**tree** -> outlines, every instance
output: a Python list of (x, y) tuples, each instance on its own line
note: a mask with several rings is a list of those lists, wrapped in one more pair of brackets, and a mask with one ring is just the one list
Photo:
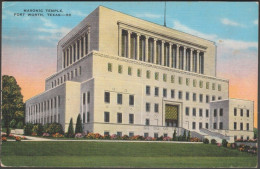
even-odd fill
[(176, 139), (176, 129), (174, 129), (173, 138), (174, 142)]
[(258, 137), (258, 129), (256, 128), (253, 129), (254, 133), (254, 139), (257, 139)]
[(3, 121), (7, 130), (7, 134), (8, 136), (10, 131), (9, 127), (10, 123), (14, 118), (18, 124), (19, 121), (24, 121), (24, 114), (25, 106), (23, 102), (23, 97), (21, 93), (21, 89), (17, 83), (16, 79), (12, 76), (4, 75), (2, 77), (2, 115)]
[(185, 141), (187, 140), (186, 135), (186, 130), (184, 128), (184, 134), (183, 132), (182, 140)]
[(71, 117), (68, 129), (68, 137), (74, 137), (74, 132), (73, 125), (73, 121)]
[(190, 136), (190, 131), (188, 131), (187, 141), (190, 141), (191, 135)]
[(77, 118), (76, 126), (75, 133), (83, 133), (82, 123), (80, 113)]

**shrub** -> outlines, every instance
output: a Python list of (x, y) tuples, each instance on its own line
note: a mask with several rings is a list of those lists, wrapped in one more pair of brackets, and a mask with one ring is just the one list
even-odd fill
[(206, 137), (203, 141), (204, 144), (209, 144), (209, 141)]
[(43, 133), (43, 135), (41, 136), (45, 137), (49, 137), (51, 135), (48, 133)]
[(195, 137), (191, 137), (190, 140), (192, 142), (199, 142), (201, 140), (199, 138)]
[(217, 141), (215, 139), (211, 139), (211, 144), (217, 144)]
[(125, 135), (121, 138), (124, 140), (129, 140), (129, 136), (127, 135)]
[(217, 146), (220, 147), (223, 145), (221, 143), (217, 143)]
[(231, 147), (231, 143), (227, 143), (227, 148), (230, 148)]
[(234, 149), (238, 148), (237, 147), (236, 143), (232, 143), (231, 147)]
[(32, 134), (33, 124), (31, 123), (27, 123), (24, 128), (24, 135), (28, 135), (26, 136), (30, 135), (29, 136)]
[(112, 139), (110, 137), (110, 135), (104, 135), (104, 139), (108, 140)]
[(20, 123), (19, 121), (16, 127), (16, 128), (21, 129), (23, 129), (24, 125), (22, 121), (20, 121)]
[(38, 128), (38, 124), (34, 124), (32, 129), (32, 133), (37, 133)]
[(171, 141), (171, 138), (169, 137), (165, 137), (164, 136), (163, 141)]
[(57, 138), (63, 138), (64, 136), (65, 135), (58, 133), (54, 133), (56, 134), (52, 134), (52, 137)]
[(33, 136), (37, 136), (37, 133), (36, 132), (32, 132), (31, 136), (32, 135)]
[(16, 124), (16, 120), (14, 119), (12, 120), (11, 121), (9, 125), (10, 125), (10, 128), (14, 128)]
[(111, 139), (114, 140), (115, 140), (119, 137), (115, 134), (113, 134), (112, 136), (111, 134)]
[(184, 128), (184, 132), (182, 137), (182, 141), (186, 141), (187, 140), (186, 135), (186, 130)]
[(15, 138), (16, 141), (21, 141), (21, 137), (17, 136)]
[(188, 132), (187, 141), (189, 141), (191, 137), (190, 132), (189, 130)]
[(71, 138), (74, 137), (74, 132), (73, 125), (73, 121), (71, 117), (68, 129), (68, 134), (67, 132), (68, 135), (66, 136)]
[(76, 133), (75, 136), (75, 138), (82, 138), (83, 137), (82, 133)]
[(7, 142), (7, 138), (6, 137), (2, 137), (2, 142)]
[(176, 129), (174, 129), (173, 138), (174, 141), (177, 140), (176, 137)]
[(51, 124), (48, 123), (44, 124), (43, 128), (43, 132), (46, 133), (47, 133), (47, 131), (49, 127), (49, 125)]
[(43, 131), (50, 134), (51, 135), (57, 133), (63, 134), (64, 133), (63, 130), (62, 125), (58, 123), (51, 123), (53, 124), (49, 124), (47, 129), (45, 130), (47, 131)]
[(42, 124), (35, 124), (33, 127), (32, 132), (37, 134), (38, 136), (42, 136), (44, 128), (43, 128)]
[(146, 136), (145, 141), (152, 141), (154, 139), (151, 137), (147, 137)]
[(223, 139), (222, 142), (223, 147), (227, 147), (228, 142), (227, 141), (226, 139)]
[(81, 116), (79, 113), (78, 115), (76, 124), (75, 133), (82, 133), (83, 131), (82, 125)]

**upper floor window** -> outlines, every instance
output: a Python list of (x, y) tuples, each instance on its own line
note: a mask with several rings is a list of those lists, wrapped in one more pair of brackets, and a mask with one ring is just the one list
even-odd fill
[(179, 84), (182, 84), (182, 77), (179, 77), (178, 80)]
[(171, 75), (171, 83), (174, 83), (174, 75)]
[(155, 91), (154, 95), (157, 96), (159, 96), (159, 88), (157, 87), (155, 87)]
[(154, 105), (154, 112), (157, 113), (159, 112), (159, 105), (160, 104), (156, 103)]
[(200, 88), (203, 88), (203, 81), (200, 81), (199, 84)]
[(140, 77), (141, 77), (141, 69), (137, 69), (137, 76)]
[(83, 105), (85, 105), (85, 100), (86, 96), (85, 98), (85, 93), (83, 93)]
[(194, 78), (193, 83), (193, 87), (196, 87), (197, 82)]
[(209, 89), (209, 82), (206, 82), (206, 89)]
[(185, 111), (186, 116), (189, 116), (189, 107), (187, 107), (186, 106)]
[(189, 92), (186, 92), (186, 100), (189, 100)]
[(210, 96), (206, 95), (206, 103), (209, 103), (209, 97)]
[(174, 98), (175, 96), (175, 90), (172, 89), (171, 92), (171, 98)]
[(190, 80), (189, 78), (186, 78), (186, 84), (188, 87)]
[(203, 95), (201, 93), (199, 96), (200, 100), (200, 102), (203, 102)]
[(221, 91), (221, 86), (222, 85), (218, 84), (218, 91)]
[(122, 94), (117, 94), (117, 104), (122, 104)]
[(122, 71), (122, 65), (118, 65), (118, 73), (120, 73), (121, 75)]
[(217, 115), (217, 109), (214, 109), (214, 117), (218, 116)]
[(206, 117), (209, 117), (209, 111), (210, 110), (206, 109)]
[(167, 89), (164, 88), (163, 91), (163, 97), (167, 97)]
[(196, 108), (193, 108), (193, 116), (196, 116)]
[(201, 109), (199, 109), (199, 116), (202, 117), (203, 115), (203, 110)]
[(117, 123), (122, 123), (122, 113), (117, 113)]
[(193, 101), (196, 101), (196, 93), (193, 93)]
[(247, 108), (247, 117), (249, 117), (249, 110)]
[(89, 105), (90, 101), (90, 92), (88, 90), (87, 95), (87, 102)]
[(109, 122), (110, 120), (110, 115), (109, 114), (111, 113), (107, 112), (104, 112), (104, 122)]
[(149, 79), (150, 79), (150, 71), (146, 71), (146, 78)]
[(132, 68), (130, 67), (128, 67), (128, 75), (132, 75)]
[(155, 72), (155, 80), (159, 80), (159, 73), (157, 72)]
[(240, 109), (240, 115), (242, 118), (243, 114), (243, 109)]
[(150, 103), (146, 103), (146, 112), (150, 112)]
[(129, 124), (133, 124), (134, 122), (134, 114), (129, 114)]
[(110, 93), (109, 92), (105, 92), (104, 97), (105, 104), (106, 103), (110, 103)]
[(150, 95), (150, 86), (146, 86), (146, 95)]
[(134, 95), (129, 95), (129, 105), (134, 105)]
[(178, 98), (181, 99), (182, 99), (182, 91), (179, 91), (179, 93)]
[(237, 110), (238, 109), (234, 108), (234, 116), (237, 116)]
[(212, 90), (215, 90), (215, 83), (212, 83)]
[(108, 71), (111, 72), (112, 72), (112, 63), (108, 63)]
[(220, 108), (220, 116), (223, 116), (223, 108)]

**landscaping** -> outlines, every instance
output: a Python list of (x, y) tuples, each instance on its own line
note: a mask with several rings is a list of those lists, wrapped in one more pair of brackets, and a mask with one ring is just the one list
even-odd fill
[(2, 163), (7, 166), (54, 166), (89, 167), (150, 167), (213, 167), (256, 167), (257, 163), (257, 156), (249, 153), (241, 152), (231, 148), (219, 147), (215, 145), (209, 144), (170, 144), (151, 142), (89, 142), (71, 142), (68, 141), (64, 142), (4, 142), (2, 145)]

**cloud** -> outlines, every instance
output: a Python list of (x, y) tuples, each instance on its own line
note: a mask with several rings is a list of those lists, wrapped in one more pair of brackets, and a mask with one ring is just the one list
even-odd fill
[(88, 15), (86, 14), (81, 12), (81, 11), (72, 10), (70, 11), (73, 17), (74, 14), (75, 16), (86, 17)]
[(137, 17), (146, 18), (157, 19), (163, 17), (163, 15), (148, 13), (137, 13), (133, 15)]
[(42, 33), (46, 33), (49, 35), (39, 35), (37, 38), (41, 40), (47, 41), (52, 43), (57, 44), (58, 39), (59, 40), (67, 34), (71, 29), (72, 28), (62, 27), (60, 28), (39, 28), (35, 30)]
[(54, 28), (58, 27), (57, 26), (57, 25), (53, 23), (49, 20), (43, 17), (41, 17), (40, 20), (43, 21), (44, 26)]
[(253, 21), (253, 24), (258, 25), (258, 19), (257, 19)]
[(225, 25), (234, 26), (245, 27), (245, 25), (238, 23), (227, 18), (222, 18), (221, 21), (221, 23)]

